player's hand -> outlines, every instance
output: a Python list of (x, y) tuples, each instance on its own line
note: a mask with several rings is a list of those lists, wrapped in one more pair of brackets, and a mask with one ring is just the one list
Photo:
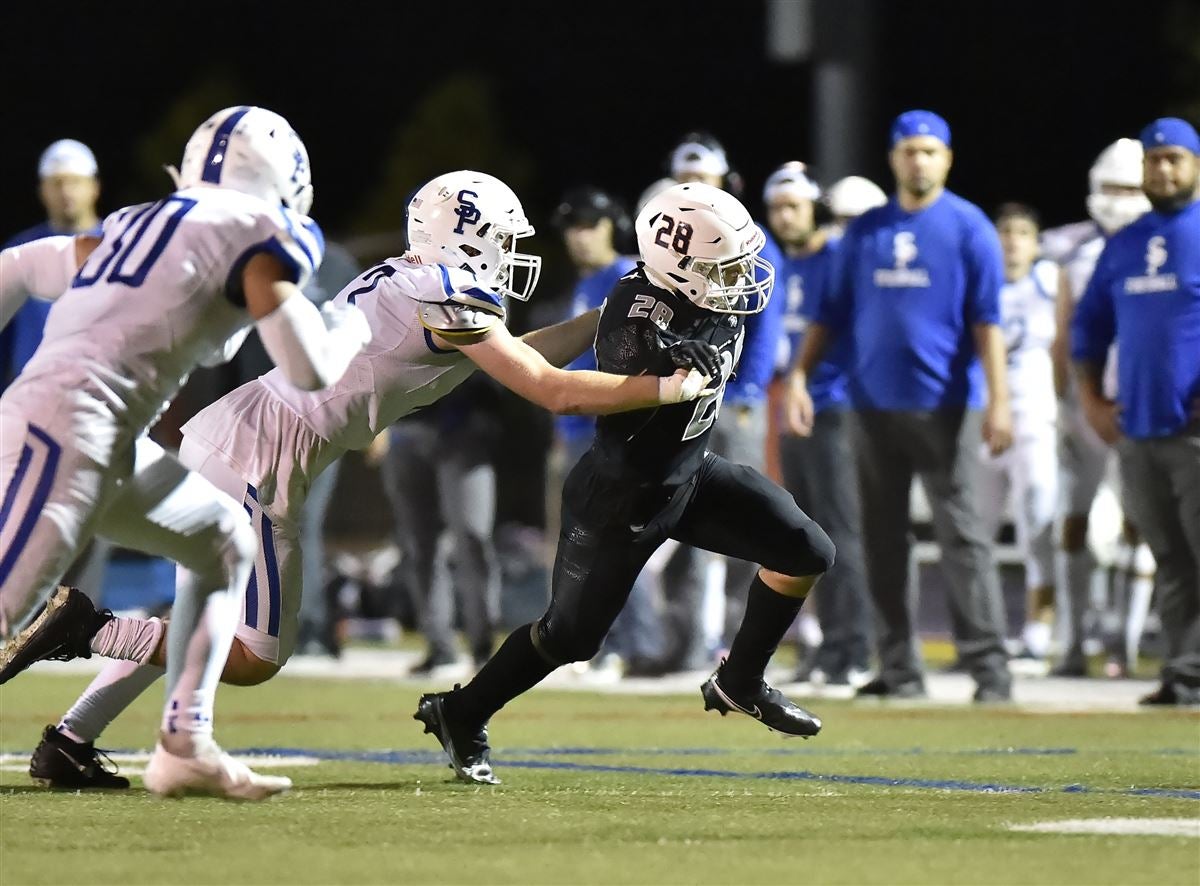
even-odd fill
[(718, 378), (721, 373), (721, 360), (718, 348), (711, 343), (697, 340), (681, 340), (669, 346), (665, 350), (675, 366), (684, 369), (695, 369), (706, 375), (710, 379)]
[(812, 434), (815, 417), (815, 408), (808, 390), (805, 375), (793, 371), (788, 376), (784, 393), (783, 409), (785, 430), (792, 434), (806, 437)]
[(1120, 414), (1120, 408), (1114, 401), (1092, 395), (1082, 397), (1081, 405), (1088, 422), (1103, 441), (1111, 446), (1116, 444), (1122, 435), (1119, 418)]
[(984, 417), (982, 434), (992, 456), (997, 456), (1008, 450), (1013, 442), (1013, 426), (1011, 409), (1007, 401), (993, 401), (988, 404)]
[(706, 393), (711, 393), (707, 387), (712, 378), (694, 369), (686, 369), (680, 368), (672, 376), (659, 378), (659, 400), (664, 404), (672, 404), (690, 401)]

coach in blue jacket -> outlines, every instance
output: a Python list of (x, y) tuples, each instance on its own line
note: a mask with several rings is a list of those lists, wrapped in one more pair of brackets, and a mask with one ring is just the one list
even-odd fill
[(909, 587), (909, 497), (913, 475), (919, 474), (930, 501), (960, 658), (977, 682), (976, 702), (1004, 701), (1010, 699), (1002, 600), (972, 486), (981, 433), (995, 454), (1011, 445), (1011, 421), (998, 302), (1003, 276), (1001, 250), (993, 225), (979, 208), (944, 188), (952, 159), (948, 124), (932, 111), (916, 110), (901, 114), (891, 126), (889, 158), (898, 189), (888, 202), (850, 223), (837, 255), (831, 292), (808, 331), (789, 382), (786, 406), (790, 428), (803, 435), (811, 430), (813, 409), (806, 382), (831, 339), (849, 339), (848, 392), (853, 410), (869, 585), (880, 619), (878, 645), (881, 667), (878, 677), (859, 689), (859, 695), (909, 697), (925, 694), (923, 664), (915, 631), (915, 589)]
[[(1145, 537), (1156, 559), (1160, 613), (1167, 645), (1160, 688), (1141, 700), (1145, 704), (1200, 704), (1200, 193), (1200, 137), (1192, 126), (1179, 118), (1160, 118), (1140, 133), (1144, 150), (1144, 190), (1154, 209), (1109, 239), (1074, 316), (1071, 334), (1081, 405), (1098, 435), (1118, 448), (1125, 509)], [(1118, 345), (1118, 392), (1116, 402), (1105, 399), (1100, 382), (1110, 343)]]

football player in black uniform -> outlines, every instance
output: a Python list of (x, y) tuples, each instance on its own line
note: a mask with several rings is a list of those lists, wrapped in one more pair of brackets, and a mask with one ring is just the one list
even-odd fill
[(764, 683), (765, 667), (817, 580), (833, 564), (834, 548), (824, 531), (801, 511), (789, 494), (755, 470), (706, 452), (706, 441), (719, 413), (724, 386), (737, 365), (747, 317), (765, 308), (773, 281), (773, 268), (758, 255), (765, 238), (739, 200), (721, 190), (699, 182), (674, 185), (650, 200), (635, 222), (641, 263), (616, 284), (603, 309), (595, 346), (599, 369), (612, 373), (670, 375), (678, 364), (697, 365), (714, 380), (712, 389), (695, 402), (599, 418), (594, 444), (567, 477), (563, 493), (561, 529), (549, 608), (537, 622), (517, 628), (467, 686), (421, 697), (415, 717), (439, 738), (459, 779), (476, 783), (498, 783), (490, 764), (486, 725), (496, 711), (564, 664), (592, 659), (624, 603), (637, 575), (655, 549), (668, 538), (761, 565), (751, 585), (745, 615), (725, 661), (701, 687), (706, 709), (747, 714), (780, 733), (808, 737), (819, 732), (821, 721)]

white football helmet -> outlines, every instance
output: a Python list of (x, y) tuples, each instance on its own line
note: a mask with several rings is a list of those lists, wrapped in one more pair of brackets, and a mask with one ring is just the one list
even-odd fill
[(229, 188), (256, 196), (273, 203), (280, 203), (305, 216), (311, 211), (313, 192), (308, 154), (303, 142), (284, 117), (260, 107), (241, 106), (222, 109), (204, 122), (188, 140), (179, 170), (168, 167), (177, 187), (181, 189), (205, 184)]
[(1151, 206), (1144, 193), (1114, 194), (1103, 193), (1104, 185), (1113, 185), (1128, 188), (1142, 188), (1144, 148), (1139, 141), (1128, 138), (1121, 138), (1105, 148), (1097, 158), (1089, 173), (1090, 192), (1087, 201), (1088, 214), (1110, 235), (1124, 227), (1150, 210)]
[[(408, 252), (422, 261), (461, 268), (473, 274), (477, 281), (502, 295), (525, 301), (532, 295), (540, 275), (541, 256), (516, 252), (516, 240), (535, 234), (515, 193), (503, 182), (488, 174), (467, 170), (442, 174), (421, 187), (410, 200), (407, 211)], [(515, 280), (513, 272), (517, 267), (525, 271), (522, 281)]]
[(764, 310), (769, 300), (774, 279), (774, 267), (758, 255), (765, 243), (765, 235), (739, 200), (723, 190), (698, 182), (672, 185), (650, 199), (638, 215), (635, 226), (639, 250), (647, 275), (655, 285), (677, 291), (702, 308), (719, 313), (754, 314)]
[(884, 205), (888, 198), (884, 191), (869, 179), (859, 176), (849, 176), (839, 180), (828, 189), (826, 198), (831, 212), (839, 218), (855, 218), (873, 208)]

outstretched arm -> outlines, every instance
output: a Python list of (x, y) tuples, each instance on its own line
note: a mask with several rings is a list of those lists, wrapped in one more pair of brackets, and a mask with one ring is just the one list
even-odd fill
[(312, 391), (334, 384), (343, 375), (350, 363), (370, 338), (370, 327), (359, 308), (330, 301), (319, 311), (290, 280), (281, 262), (269, 253), (257, 253), (246, 263), (242, 280), (247, 308), (253, 319), (267, 353), (292, 384), (303, 390)]
[(88, 235), (47, 237), (0, 251), (0, 328), (4, 328), (30, 295), (46, 300), (56, 300), (68, 287), (72, 278), (78, 269), (100, 242), (99, 238)]
[(567, 371), (555, 368), (536, 350), (528, 344), (512, 336), (502, 324), (496, 323), (479, 341), (469, 344), (453, 343), (481, 369), (518, 395), (555, 413), (601, 415), (653, 407), (694, 399), (709, 380), (696, 370), (679, 370), (672, 376), (625, 376), (587, 370)]
[(591, 347), (594, 341), (601, 311), (597, 308), (565, 321), (521, 335), (520, 340), (538, 352), (549, 364), (560, 368), (570, 363)]

